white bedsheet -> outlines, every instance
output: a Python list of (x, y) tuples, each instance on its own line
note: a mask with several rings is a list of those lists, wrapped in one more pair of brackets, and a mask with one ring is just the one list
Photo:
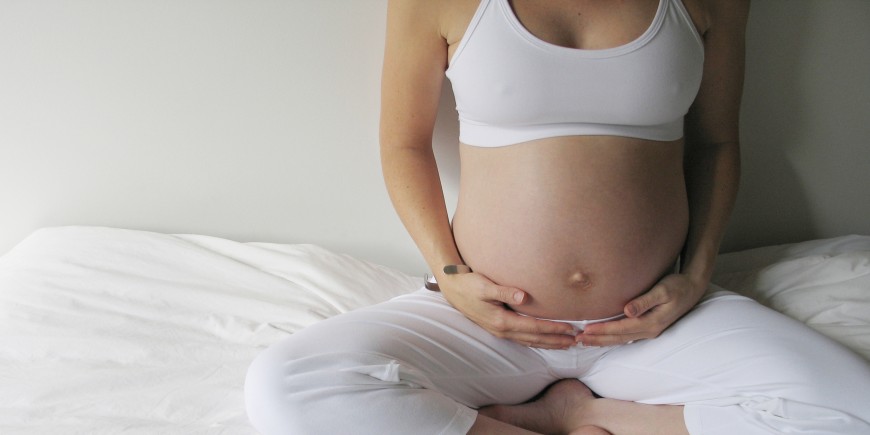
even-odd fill
[(861, 354), (864, 358), (870, 360), (870, 236), (850, 235), (836, 238), (816, 240), (793, 244), (765, 247), (719, 256), (713, 281), (726, 288), (752, 297), (768, 306), (803, 322)]
[[(317, 320), (414, 290), (422, 284), (420, 279), (314, 246), (235, 242), (207, 236), (165, 234), (95, 227), (62, 227), (39, 230), (0, 259), (0, 434), (254, 434), (244, 414), (242, 387), (247, 365), (262, 348)], [(870, 237), (855, 236), (753, 250), (721, 256), (715, 282), (748, 294), (805, 322), (870, 357)]]
[(261, 348), (316, 320), (419, 288), (423, 281), (314, 246), (241, 243), (204, 236), (170, 235), (104, 228), (66, 227), (39, 230), (0, 260), (0, 434), (200, 434), (253, 434), (244, 411), (242, 388), (247, 366)]

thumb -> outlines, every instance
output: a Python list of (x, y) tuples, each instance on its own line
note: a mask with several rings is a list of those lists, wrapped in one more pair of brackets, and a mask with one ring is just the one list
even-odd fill
[(655, 286), (649, 291), (627, 303), (624, 310), (625, 315), (631, 318), (640, 316), (654, 307), (667, 302), (664, 289), (660, 286)]
[(523, 291), (515, 288), (496, 286), (494, 296), (493, 294), (493, 299), (502, 303), (516, 305), (524, 303), (527, 299), (527, 294)]

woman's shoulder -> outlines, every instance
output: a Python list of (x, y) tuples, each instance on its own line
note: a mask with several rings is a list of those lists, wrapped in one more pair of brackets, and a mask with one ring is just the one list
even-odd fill
[(747, 18), (750, 5), (750, 0), (682, 0), (686, 8), (692, 17), (701, 34), (714, 27), (727, 27), (736, 26), (740, 27), (744, 26)]
[(389, 0), (389, 11), (396, 15), (401, 14), (402, 19), (414, 22), (421, 31), (427, 27), (438, 32), (449, 43), (454, 39), (459, 39), (472, 18), (481, 0)]

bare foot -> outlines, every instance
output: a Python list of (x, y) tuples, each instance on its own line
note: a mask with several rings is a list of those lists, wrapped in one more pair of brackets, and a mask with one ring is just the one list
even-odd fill
[(509, 424), (539, 433), (552, 434), (591, 435), (609, 435), (608, 431), (589, 425), (586, 413), (589, 404), (596, 399), (591, 390), (581, 382), (575, 379), (567, 379), (556, 382), (547, 388), (536, 400), (518, 405), (496, 405), (480, 409), (481, 414)]
[(653, 433), (648, 429), (653, 428), (656, 434), (689, 434), (685, 424), (682, 406), (668, 405), (649, 405), (635, 402), (596, 397), (582, 382), (574, 379), (567, 379), (552, 383), (537, 399), (518, 405), (496, 405), (480, 409), (480, 414), (510, 425), (540, 434), (599, 435), (609, 435), (613, 433)]
[(536, 402), (541, 405), (551, 413), (553, 421), (560, 422), (560, 433), (569, 433), (573, 435), (596, 435), (609, 433), (596, 427), (587, 425), (588, 420), (584, 414), (588, 404), (595, 400), (593, 393), (585, 384), (575, 379), (565, 379), (552, 384), (544, 393), (542, 397)]

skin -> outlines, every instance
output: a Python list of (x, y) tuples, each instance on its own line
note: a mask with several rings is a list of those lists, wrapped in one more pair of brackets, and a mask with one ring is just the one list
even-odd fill
[[(559, 349), (579, 344), (595, 346), (623, 344), (633, 340), (654, 338), (698, 303), (709, 283), (714, 261), (736, 194), (739, 175), (738, 117), (743, 73), (743, 44), (749, 0), (684, 0), (705, 46), (704, 74), (699, 93), (686, 118), (685, 138), (671, 142), (600, 136), (577, 136), (545, 139), (499, 148), (478, 148), (461, 144), (462, 175), (459, 204), (451, 227), (432, 148), (432, 136), (445, 70), (478, 5), (478, 0), (390, 0), (382, 85), (381, 154), (386, 185), (397, 212), (434, 273), (446, 299), (464, 315), (494, 335), (538, 348)], [(654, 406), (596, 398), (577, 380), (557, 383), (538, 401), (516, 407), (499, 406), (483, 409), (470, 433), (648, 433), (652, 426), (666, 433), (685, 433), (680, 406)], [(618, 46), (634, 40), (650, 26), (658, 0), (549, 0), (515, 0), (511, 2), (518, 19), (532, 34), (547, 42), (572, 48), (599, 49)], [(566, 324), (517, 315), (517, 311), (542, 318), (589, 319), (608, 317), (622, 311), (626, 319), (591, 325), (579, 336)], [(468, 263), (476, 272), (449, 276), (441, 272), (444, 265)], [(667, 272), (678, 254), (683, 254), (680, 274)]]

